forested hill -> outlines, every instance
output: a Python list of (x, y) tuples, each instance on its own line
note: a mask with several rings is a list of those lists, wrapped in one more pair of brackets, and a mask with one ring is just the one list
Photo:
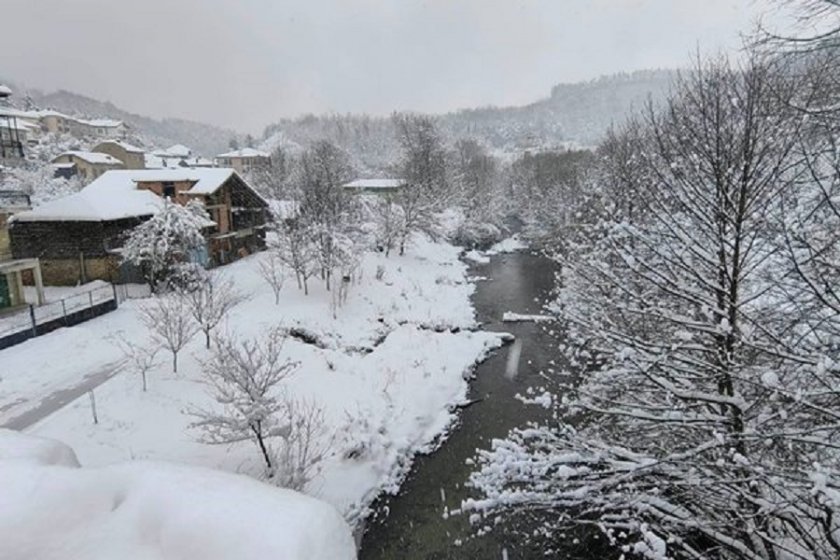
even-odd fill
[[(640, 109), (649, 98), (656, 102), (664, 98), (677, 72), (672, 70), (647, 70), (602, 77), (591, 81), (554, 86), (549, 97), (522, 107), (487, 108), (469, 109), (441, 115), (439, 124), (449, 140), (467, 137), (476, 138), (498, 155), (515, 155), (527, 150), (535, 151), (568, 147), (593, 146), (598, 143), (612, 123), (621, 123), (635, 109)], [(349, 152), (360, 169), (376, 170), (394, 160), (396, 150), (393, 127), (390, 118), (356, 115), (310, 115), (295, 119), (286, 119), (268, 126), (265, 131), (263, 148), (269, 150), (282, 146), (306, 145), (314, 140), (326, 138)]]
[(500, 149), (512, 149), (550, 147), (565, 143), (589, 146), (597, 144), (612, 123), (622, 122), (632, 110), (641, 108), (649, 97), (656, 103), (664, 98), (672, 81), (676, 78), (676, 72), (671, 70), (646, 70), (602, 77), (591, 81), (558, 85), (552, 88), (550, 97), (522, 107), (488, 108), (459, 111), (443, 117), (450, 131), (455, 136), (474, 136), (484, 139), (490, 146)]
[[(663, 98), (676, 73), (670, 70), (647, 70), (602, 77), (591, 81), (554, 86), (549, 97), (521, 107), (492, 107), (461, 110), (439, 116), (441, 128), (449, 140), (468, 137), (477, 139), (497, 154), (518, 154), (525, 150), (537, 150), (571, 146), (591, 146), (597, 144), (611, 123), (623, 121), (634, 108), (639, 109), (649, 97), (656, 101)], [(293, 119), (285, 119), (267, 126), (261, 142), (263, 148), (269, 151), (280, 146), (303, 146), (320, 139), (330, 140), (350, 153), (361, 171), (382, 169), (395, 159), (396, 144), (391, 118), (360, 115), (309, 115)], [(133, 127), (134, 132), (153, 145), (162, 146), (178, 143), (189, 146), (199, 153), (209, 156), (228, 150), (230, 139), (238, 135), (233, 131), (202, 123), (180, 119), (155, 119), (126, 111), (109, 102), (62, 90), (46, 93), (12, 84), (17, 93), (15, 103), (22, 108), (27, 102), (39, 108), (52, 108), (72, 115), (120, 119)]]

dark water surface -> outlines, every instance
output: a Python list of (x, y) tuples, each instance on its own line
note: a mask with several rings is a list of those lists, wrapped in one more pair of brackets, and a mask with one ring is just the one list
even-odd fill
[[(556, 335), (550, 334), (553, 323), (501, 323), (504, 311), (528, 314), (540, 314), (544, 303), (550, 298), (556, 269), (553, 262), (539, 255), (520, 252), (494, 256), (489, 264), (472, 266), (470, 274), (488, 278), (478, 282), (473, 302), (483, 330), (511, 332), (522, 345), (518, 374), (512, 378), (506, 376), (506, 361), (512, 346), (506, 346), (476, 368), (476, 378), (471, 382), (470, 399), (482, 399), (461, 411), (458, 426), (437, 452), (416, 459), (410, 474), (397, 496), (383, 498), (376, 505), (376, 515), (370, 519), (362, 540), (359, 558), (365, 560), (383, 559), (544, 558), (543, 550), (529, 548), (497, 530), (478, 538), (465, 515), (447, 516), (447, 512), (459, 508), (461, 500), (471, 495), (464, 485), (474, 467), (467, 464), (477, 448), (489, 448), (491, 439), (503, 437), (511, 429), (542, 418), (547, 412), (539, 406), (523, 404), (513, 396), (545, 384), (541, 372), (549, 373), (560, 360)], [(548, 555), (561, 558), (599, 558), (586, 553), (586, 545), (575, 545), (570, 542), (563, 552)]]

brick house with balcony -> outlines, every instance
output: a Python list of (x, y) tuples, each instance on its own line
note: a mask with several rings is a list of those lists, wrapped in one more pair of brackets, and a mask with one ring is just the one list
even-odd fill
[(264, 247), (264, 229), (268, 213), (268, 203), (232, 169), (110, 170), (77, 193), (47, 203), (30, 211), (17, 214), (12, 218), (9, 231), (14, 258), (40, 258), (45, 285), (70, 285), (97, 279), (115, 282), (130, 281), (120, 256), (120, 249), (129, 231), (156, 213), (162, 205), (164, 197), (183, 205), (194, 199), (204, 205), (213, 223), (205, 232), (210, 267), (225, 264)]

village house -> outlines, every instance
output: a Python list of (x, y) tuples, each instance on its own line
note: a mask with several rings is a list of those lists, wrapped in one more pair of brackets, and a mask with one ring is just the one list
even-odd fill
[(212, 161), (194, 154), (190, 148), (180, 144), (177, 144), (165, 149), (157, 149), (150, 153), (145, 153), (145, 168), (150, 169), (182, 168), (187, 167), (215, 167)]
[(67, 151), (54, 158), (51, 163), (56, 164), (72, 164), (75, 168), (75, 174), (79, 175), (85, 182), (91, 182), (107, 171), (112, 170), (125, 168), (125, 164), (118, 159), (105, 153), (78, 151)]
[(21, 138), (20, 123), (14, 110), (6, 107), (7, 100), (12, 94), (11, 89), (4, 85), (0, 84), (0, 165), (7, 164), (17, 163), (23, 160), (24, 156), (24, 142)]
[(112, 119), (85, 119), (69, 116), (56, 111), (46, 110), (34, 112), (38, 117), (42, 128), (47, 132), (57, 134), (68, 134), (78, 138), (87, 138), (91, 137), (116, 139), (125, 137), (128, 131), (128, 126), (121, 121)]
[(107, 140), (96, 145), (92, 150), (94, 152), (107, 154), (121, 161), (124, 165), (125, 169), (145, 169), (145, 151), (141, 148), (120, 140)]
[(400, 192), (407, 184), (404, 179), (392, 178), (386, 178), (384, 179), (357, 179), (341, 186), (345, 192), (356, 195), (367, 194), (371, 194), (383, 196), (392, 196)]
[(29, 195), (21, 191), (9, 190), (0, 190), (0, 261), (11, 259), (11, 252), (10, 241), (8, 231), (8, 223), (11, 216), (17, 213), (31, 209), (31, 204)]
[(47, 285), (72, 285), (98, 279), (114, 282), (131, 280), (132, 269), (121, 261), (120, 250), (129, 231), (159, 211), (165, 197), (181, 204), (194, 200), (203, 204), (214, 224), (206, 230), (208, 266), (225, 264), (263, 248), (268, 204), (256, 191), (231, 168), (196, 169), (110, 170), (77, 193), (51, 201), (32, 210), (14, 215), (9, 228), (13, 257), (18, 258), (40, 258), (44, 281)]
[(215, 159), (217, 165), (221, 167), (230, 167), (234, 169), (239, 173), (247, 173), (255, 169), (268, 167), (271, 163), (271, 159), (268, 153), (252, 148), (243, 148), (237, 150), (218, 155)]

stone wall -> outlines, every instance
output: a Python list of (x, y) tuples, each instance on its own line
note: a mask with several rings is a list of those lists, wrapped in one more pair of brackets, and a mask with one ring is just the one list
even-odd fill
[(60, 222), (56, 221), (41, 221), (37, 222), (21, 221), (14, 221), (10, 224), (9, 231), (13, 256), (17, 258), (66, 259), (78, 259), (80, 253), (89, 258), (109, 256), (109, 250), (121, 246), (125, 235), (130, 229), (149, 218), (142, 218), (130, 218), (105, 222), (79, 221)]

